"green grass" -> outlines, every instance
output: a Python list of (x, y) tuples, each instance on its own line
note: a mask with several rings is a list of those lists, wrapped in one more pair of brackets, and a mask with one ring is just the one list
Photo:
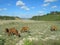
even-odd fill
[(30, 19), (32, 20), (36, 20), (41, 21), (60, 21), (60, 12), (52, 12), (48, 13), (44, 15), (40, 16), (41, 15), (34, 16)]
[(5, 41), (5, 39), (1, 38), (0, 39), (0, 45), (4, 45)]
[[(6, 20), (8, 21), (2, 20), (4, 21), (0, 21), (0, 39), (2, 36), (2, 40), (3, 38), (5, 42), (3, 43), (6, 45), (17, 45), (15, 44), (20, 42), (18, 41), (25, 39), (23, 38), (28, 38), (29, 36), (38, 38), (38, 41), (35, 41), (31, 42), (27, 40), (24, 42), (24, 45), (35, 45), (35, 44), (38, 45), (60, 45), (59, 41), (60, 43), (60, 21), (26, 21), (22, 20), (24, 21), (17, 20), (19, 21), (15, 20)], [(20, 33), (20, 31), (23, 26), (28, 26), (29, 28), (30, 33), (21, 33), (21, 37), (19, 38), (20, 37), (13, 35), (15, 36), (9, 36), (4, 32), (5, 30), (5, 28), (10, 28), (15, 27)], [(57, 27), (57, 31), (52, 31), (54, 32), (50, 31), (50, 26), (52, 25), (56, 25)], [(31, 35), (30, 36), (30, 34), (31, 34)], [(29, 44), (27, 44), (27, 43), (28, 43)]]

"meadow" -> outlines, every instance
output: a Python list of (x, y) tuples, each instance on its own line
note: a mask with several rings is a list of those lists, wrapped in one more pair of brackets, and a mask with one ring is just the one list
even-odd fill
[[(60, 21), (40, 21), (26, 20), (0, 20), (0, 45), (56, 45), (60, 45)], [(14, 27), (18, 30), (21, 35), (21, 37), (15, 36), (17, 35), (8, 36), (5, 32), (5, 28), (11, 28)], [(25, 33), (20, 33), (20, 31), (23, 26), (28, 26), (29, 28), (30, 33), (24, 32)], [(55, 31), (50, 31), (51, 24), (52, 25), (53, 25), (57, 26), (57, 30)], [(3, 44), (3, 43), (4, 43), (5, 44)]]

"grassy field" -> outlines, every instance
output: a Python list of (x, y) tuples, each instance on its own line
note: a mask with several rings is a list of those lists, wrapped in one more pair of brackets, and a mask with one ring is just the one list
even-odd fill
[[(1, 20), (0, 23), (0, 45), (60, 45), (60, 21), (40, 21), (26, 20)], [(28, 26), (29, 28), (30, 33), (26, 33), (25, 31), (25, 33), (21, 33), (21, 37), (18, 37), (14, 35), (15, 36), (11, 35), (13, 36), (9, 36), (4, 32), (5, 30), (5, 28), (10, 28), (15, 27), (20, 33), (20, 31), (23, 26)], [(57, 31), (50, 31), (50, 26), (52, 25), (56, 25), (57, 27)], [(3, 43), (5, 44), (2, 44)]]

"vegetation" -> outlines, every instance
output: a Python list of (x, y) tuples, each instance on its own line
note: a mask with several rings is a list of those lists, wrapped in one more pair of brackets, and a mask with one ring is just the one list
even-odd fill
[(0, 20), (12, 20), (21, 19), (19, 17), (7, 16), (0, 16)]
[[(24, 45), (60, 45), (60, 21), (55, 22), (57, 21), (31, 21), (27, 20), (29, 21), (23, 20), (25, 21), (17, 20), (19, 21), (15, 20), (3, 20), (1, 21), (0, 19), (0, 41), (1, 39), (0, 45), (4, 45), (2, 44), (3, 42), (4, 44), (5, 45), (21, 45), (19, 44)], [(29, 30), (31, 35), (29, 35), (29, 33), (19, 33), (21, 34), (21, 35), (20, 39), (19, 37), (14, 35), (8, 36), (7, 32), (6, 34), (5, 32), (5, 28), (10, 28), (14, 27), (20, 32), (21, 28), (24, 26), (28, 26), (29, 28)], [(57, 27), (57, 31), (50, 31), (51, 24), (52, 25), (58, 26)], [(25, 41), (22, 41), (23, 40)], [(4, 41), (5, 41), (6, 42), (4, 42)], [(24, 44), (21, 44), (22, 43)]]
[[(10, 20), (10, 19), (8, 20), (7, 19), (3, 19), (2, 17), (0, 21), (0, 45), (60, 45), (60, 21), (33, 21), (33, 20), (19, 20), (17, 21), (17, 20)], [(17, 36), (15, 35), (8, 36), (8, 34), (5, 32), (5, 28), (12, 28), (12, 27), (15, 27), (18, 30), (19, 33), (21, 31), (21, 29), (23, 26), (28, 26), (29, 28), (30, 33), (25, 32), (25, 33), (20, 33), (21, 34), (21, 37), (20, 38)], [(41, 19), (38, 20), (49, 20), (50, 19), (50, 20), (56, 20), (57, 19), (57, 20), (60, 19), (59, 17), (60, 17), (60, 13), (56, 13), (55, 12), (54, 13), (52, 12), (46, 15), (43, 16), (38, 16), (40, 18), (41, 17)], [(51, 28), (51, 25), (55, 25), (57, 27), (57, 30), (56, 31), (52, 31), (50, 29)], [(53, 18), (53, 16), (55, 16), (54, 19), (51, 19), (51, 18)], [(36, 20), (36, 18), (34, 20)], [(46, 19), (47, 17), (48, 19)], [(18, 17), (17, 18), (15, 17), (17, 19)], [(54, 14), (52, 15), (52, 14)], [(58, 14), (58, 15), (57, 15)], [(43, 18), (42, 17), (43, 17)], [(45, 19), (44, 18), (45, 18)], [(2, 20), (3, 19), (3, 20)]]
[(0, 39), (0, 45), (4, 45), (5, 41), (5, 39), (1, 38)]
[(42, 16), (34, 16), (30, 19), (33, 20), (38, 20), (49, 21), (60, 21), (60, 12), (55, 11), (55, 13), (53, 10), (52, 12)]

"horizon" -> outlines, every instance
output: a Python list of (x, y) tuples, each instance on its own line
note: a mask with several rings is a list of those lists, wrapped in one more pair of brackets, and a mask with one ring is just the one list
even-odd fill
[(32, 0), (34, 1), (30, 0), (13, 0), (15, 1), (11, 0), (0, 0), (0, 15), (3, 16), (17, 16), (21, 18), (31, 18), (32, 16), (36, 16), (40, 15), (41, 16), (45, 14), (50, 13), (52, 11), (60, 11), (60, 4), (59, 6), (60, 0)]

